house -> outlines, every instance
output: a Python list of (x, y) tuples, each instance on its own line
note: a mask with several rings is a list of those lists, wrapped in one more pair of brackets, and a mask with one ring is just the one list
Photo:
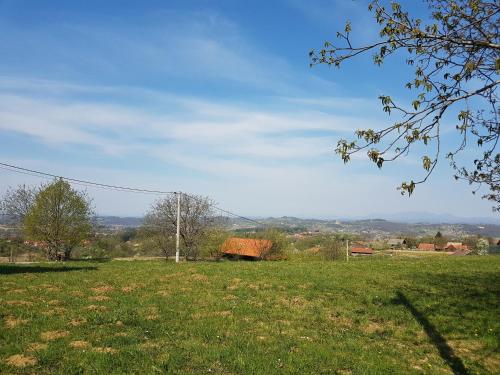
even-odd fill
[(247, 238), (238, 238), (234, 237), (228, 239), (222, 244), (221, 249), (221, 253), (228, 255), (249, 257), (256, 258), (261, 258), (271, 249), (272, 245), (272, 241), (268, 240), (264, 240)]
[(387, 241), (388, 246), (392, 249), (400, 249), (406, 247), (406, 240), (404, 239), (396, 238), (392, 238)]
[(435, 245), (431, 243), (420, 243), (418, 246), (418, 250), (427, 251), (435, 251)]
[(372, 255), (374, 252), (371, 248), (367, 247), (352, 247), (351, 250), (351, 254), (352, 256), (365, 255)]

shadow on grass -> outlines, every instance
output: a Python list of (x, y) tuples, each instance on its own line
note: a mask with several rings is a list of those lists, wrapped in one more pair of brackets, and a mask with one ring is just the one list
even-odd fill
[(48, 266), (26, 265), (0, 265), (0, 275), (16, 274), (33, 273), (56, 273), (60, 272), (81, 271), (92, 271), (97, 270), (97, 267), (92, 267), (62, 266)]
[(427, 335), (439, 352), (439, 353), (442, 358), (449, 366), (455, 375), (469, 374), (462, 361), (458, 356), (456, 356), (452, 348), (448, 344), (446, 340), (439, 332), (433, 324), (429, 321), (425, 315), (416, 308), (406, 296), (406, 295), (399, 291), (396, 292), (397, 297), (395, 303), (401, 304), (407, 308), (422, 327)]

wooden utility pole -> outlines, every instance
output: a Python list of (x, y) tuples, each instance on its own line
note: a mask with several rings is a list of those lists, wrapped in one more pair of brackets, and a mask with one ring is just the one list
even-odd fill
[(349, 241), (347, 238), (346, 243), (346, 260), (349, 261)]
[(179, 262), (180, 250), (180, 212), (181, 196), (181, 192), (176, 192), (177, 198), (177, 212), (176, 233), (176, 253), (175, 260), (177, 264)]

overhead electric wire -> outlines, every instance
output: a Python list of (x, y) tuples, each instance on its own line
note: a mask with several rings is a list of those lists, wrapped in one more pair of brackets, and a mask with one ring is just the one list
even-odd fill
[(25, 174), (28, 174), (54, 178), (59, 178), (79, 184), (83, 184), (86, 185), (125, 191), (135, 192), (140, 193), (148, 193), (160, 195), (167, 194), (175, 194), (178, 192), (168, 191), (151, 190), (147, 189), (126, 187), (122, 186), (106, 184), (89, 181), (78, 179), (55, 175), (50, 173), (43, 172), (25, 168), (12, 165), (0, 162), (0, 166), (7, 167)]
[[(90, 181), (61, 176), (49, 173), (21, 167), (5, 163), (0, 162), (0, 169), (6, 170), (27, 175), (44, 178), (50, 178), (63, 179), (79, 185), (90, 187), (95, 187), (117, 191), (137, 193), (158, 195), (177, 194), (181, 194), (193, 198), (191, 195), (183, 192), (171, 191), (163, 191), (129, 187), (123, 186), (106, 184)], [(227, 210), (222, 209), (213, 203), (208, 203), (211, 207), (224, 213), (232, 216), (264, 227), (266, 224), (250, 218), (236, 214)]]

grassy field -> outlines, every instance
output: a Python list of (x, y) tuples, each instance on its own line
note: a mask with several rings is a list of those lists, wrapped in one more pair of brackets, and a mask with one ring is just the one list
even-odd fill
[(0, 373), (73, 374), (145, 373), (209, 374), (401, 374), (500, 373), (500, 257), (444, 257), (355, 259), (348, 262), (206, 262), (178, 264), (152, 261), (15, 265), (0, 265)]

